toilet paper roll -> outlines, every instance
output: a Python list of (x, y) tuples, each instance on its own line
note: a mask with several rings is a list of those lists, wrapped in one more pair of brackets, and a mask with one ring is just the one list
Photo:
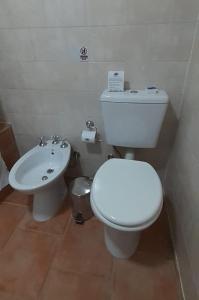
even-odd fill
[(96, 143), (96, 137), (97, 133), (96, 130), (83, 130), (81, 136), (81, 141), (87, 143)]

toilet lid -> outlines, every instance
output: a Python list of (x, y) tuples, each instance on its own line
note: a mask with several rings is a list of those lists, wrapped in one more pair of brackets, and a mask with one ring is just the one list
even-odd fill
[(153, 167), (146, 162), (122, 159), (110, 159), (103, 164), (96, 173), (93, 183), (91, 193), (91, 198), (99, 212), (109, 221), (118, 225), (125, 226), (138, 226), (149, 222), (154, 218), (155, 218), (162, 208), (162, 186), (159, 177)]

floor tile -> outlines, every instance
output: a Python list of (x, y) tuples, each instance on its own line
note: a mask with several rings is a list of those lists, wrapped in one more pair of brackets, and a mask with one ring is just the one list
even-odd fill
[(48, 270), (54, 254), (57, 242), (57, 237), (33, 232), (29, 232), (17, 229), (4, 248), (0, 256), (0, 292), (8, 293), (13, 295), (13, 298), (21, 296), (21, 299), (37, 299), (38, 294), (47, 275)]
[(9, 239), (11, 235), (15, 229), (16, 226), (20, 221), (23, 217), (26, 211), (26, 208), (22, 207), (12, 206), (4, 204), (1, 204), (0, 207), (0, 250), (4, 247), (6, 243)]
[(14, 191), (5, 198), (4, 203), (14, 204), (18, 205), (27, 206), (31, 206), (32, 204), (32, 196), (21, 193), (17, 191)]
[(168, 222), (167, 216), (165, 210), (163, 210), (160, 216), (153, 225), (146, 229), (146, 230), (142, 231), (140, 241), (138, 246), (137, 251), (142, 251), (150, 254), (156, 256), (172, 257), (173, 255), (173, 251)]
[(5, 292), (0, 292), (0, 299), (3, 300), (15, 300), (12, 294), (6, 293), (7, 292), (3, 293)]
[(7, 197), (12, 193), (13, 193), (13, 190), (10, 185), (7, 185), (7, 186), (3, 188), (0, 192), (0, 203), (2, 203), (6, 198)]
[(109, 276), (111, 271), (112, 265), (112, 257), (108, 252), (104, 244), (104, 240), (103, 225), (99, 221), (94, 218), (92, 218), (83, 225), (77, 225), (72, 222), (69, 229), (62, 242), (56, 254), (55, 259), (53, 265), (57, 268), (64, 271), (70, 271), (80, 273), (88, 273), (92, 274), (105, 276)]
[(32, 300), (32, 297), (30, 297), (26, 295), (27, 296), (23, 296), (19, 295), (21, 296), (14, 295), (11, 293), (5, 292), (1, 292), (0, 290), (0, 299), (3, 300)]
[(49, 273), (41, 294), (41, 300), (57, 300), (55, 299), (62, 300), (89, 300), (93, 299), (98, 300), (110, 300), (110, 282), (103, 277), (86, 274), (81, 275), (73, 273), (68, 273), (53, 269)]
[(71, 216), (71, 211), (70, 209), (66, 204), (57, 215), (49, 220), (44, 222), (38, 222), (34, 221), (32, 215), (32, 211), (27, 211), (27, 212), (22, 220), (19, 225), (19, 228), (27, 230), (30, 230), (42, 232), (50, 234), (63, 234)]
[(115, 259), (114, 264), (114, 287), (112, 296), (111, 300), (127, 300), (131, 299), (142, 300), (180, 300), (180, 291), (178, 283), (178, 279), (175, 267), (174, 261), (168, 259), (164, 260), (164, 257), (155, 259), (151, 259), (151, 256), (141, 252), (137, 252), (130, 260), (119, 260)]
[(65, 207), (57, 216), (48, 221), (40, 223), (33, 221), (31, 212), (28, 207), (30, 202), (26, 196), (17, 192), (10, 194), (0, 206), (0, 300), (54, 300), (58, 299), (81, 300), (87, 299), (104, 300), (181, 300), (178, 275), (176, 271), (168, 224), (167, 216), (164, 210), (156, 222), (142, 233), (140, 243), (135, 254), (128, 260), (113, 259), (104, 245), (104, 239), (103, 224), (93, 217), (83, 225), (78, 225), (71, 221), (71, 210)]

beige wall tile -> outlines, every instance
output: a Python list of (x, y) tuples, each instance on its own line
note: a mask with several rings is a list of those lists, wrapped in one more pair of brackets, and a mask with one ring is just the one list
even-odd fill
[(36, 146), (38, 144), (38, 140), (39, 142), (38, 136), (34, 136), (26, 135), (15, 134), (16, 139), (19, 150), (21, 155), (25, 154), (28, 151), (32, 148)]
[[(188, 74), (185, 86), (184, 101), (180, 123), (175, 143), (170, 160), (166, 179), (168, 192), (170, 196), (170, 202), (171, 218), (174, 230), (174, 240), (176, 247), (176, 251), (178, 256), (182, 280), (186, 297), (189, 300), (198, 299), (199, 293), (198, 285), (199, 275), (198, 253), (199, 249), (198, 236), (198, 219), (199, 207), (198, 194), (199, 158), (198, 152), (199, 146), (198, 130), (199, 122), (199, 104), (198, 100), (199, 90), (198, 80), (199, 72), (199, 65), (197, 59), (199, 56), (199, 38), (198, 31), (195, 37), (195, 41), (193, 45), (193, 51)], [(197, 23), (197, 31), (199, 30), (199, 26)], [(187, 255), (183, 254), (184, 251)]]
[(10, 21), (8, 9), (7, 2), (6, 0), (2, 0), (1, 2), (0, 0), (0, 28), (4, 28), (9, 27), (10, 23)]
[(90, 59), (94, 61), (112, 61), (127, 62), (132, 60), (137, 61), (145, 60), (148, 54), (149, 50), (149, 30), (147, 26), (141, 25), (133, 26), (111, 27), (97, 27), (92, 29), (91, 32), (90, 42), (91, 48), (91, 55)]
[(43, 0), (44, 2), (44, 8), (46, 20), (46, 26), (82, 26), (87, 24), (87, 20), (86, 15), (87, 17), (86, 8), (86, 0)]
[(163, 1), (155, 0), (126, 0), (127, 4), (127, 20), (128, 24), (143, 23), (163, 23), (188, 21), (191, 22), (196, 21), (199, 11), (199, 2), (196, 0), (192, 0), (188, 1), (184, 0), (167, 0)]
[(29, 30), (25, 29), (12, 30), (6, 29), (1, 29), (0, 32), (0, 60), (7, 61), (7, 60), (30, 61), (34, 59), (34, 53), (32, 45), (31, 38)]
[(173, 6), (172, 19), (175, 21), (196, 21), (198, 17), (199, 9), (199, 1), (197, 0), (188, 0), (190, 1), (184, 0), (174, 0), (173, 2)]
[(27, 88), (32, 89), (58, 90), (85, 90), (92, 89), (92, 86), (89, 85), (89, 78), (90, 80), (89, 71), (89, 64), (83, 64), (85, 63), (77, 64), (67, 63), (63, 61), (37, 61), (33, 62), (22, 62), (21, 64), (22, 74), (24, 82), (24, 86)]
[(126, 16), (126, 1), (122, 0), (116, 0), (118, 1), (111, 0), (105, 1), (107, 0), (96, 1), (90, 0), (86, 0), (87, 6), (87, 19), (88, 25), (121, 25), (126, 24), (127, 19)]
[(3, 24), (0, 23), (3, 27), (12, 28), (18, 27), (43, 26), (45, 25), (44, 11), (43, 6), (43, 0), (18, 0), (16, 6), (16, 1), (14, 0), (1, 0), (0, 8), (4, 8), (2, 9), (1, 9), (4, 20)]
[(10, 88), (12, 89), (17, 88), (19, 89), (24, 87), (21, 67), (20, 62), (16, 61), (6, 61), (2, 60), (0, 64), (0, 88), (5, 89)]
[(129, 24), (140, 23), (161, 23), (169, 22), (171, 19), (172, 8), (173, 0), (166, 0), (161, 2), (161, 4), (159, 0), (126, 0), (127, 4), (127, 19)]
[(60, 118), (59, 114), (44, 115), (30, 114), (18, 114), (14, 113), (16, 114), (8, 114), (8, 119), (13, 125), (14, 132), (17, 134), (21, 134), (37, 136), (38, 137), (43, 135), (48, 136), (54, 135), (62, 131), (62, 118)]
[(175, 24), (172, 23), (168, 24), (153, 24), (150, 29), (151, 35), (150, 43), (151, 51), (151, 55), (153, 60), (164, 61), (186, 61), (189, 59), (190, 51), (191, 50), (194, 31), (195, 25), (191, 23), (183, 23)]
[(89, 53), (89, 60), (90, 56), (91, 48), (90, 50), (91, 35), (90, 33), (91, 29), (86, 27), (80, 27), (72, 28), (32, 28), (31, 30), (33, 45), (36, 55), (36, 60), (43, 61), (54, 61), (58, 60), (61, 61), (79, 63), (80, 61), (80, 48), (84, 46), (88, 47)]

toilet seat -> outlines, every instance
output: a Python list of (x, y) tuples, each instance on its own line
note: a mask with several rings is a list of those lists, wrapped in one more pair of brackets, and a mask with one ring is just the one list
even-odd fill
[(91, 192), (91, 204), (98, 217), (110, 226), (120, 229), (126, 230), (130, 230), (147, 227), (155, 221), (161, 212), (163, 202), (162, 195), (162, 188), (160, 180), (156, 172), (152, 166), (145, 162), (122, 159), (111, 159), (104, 163), (97, 172), (94, 179)]

